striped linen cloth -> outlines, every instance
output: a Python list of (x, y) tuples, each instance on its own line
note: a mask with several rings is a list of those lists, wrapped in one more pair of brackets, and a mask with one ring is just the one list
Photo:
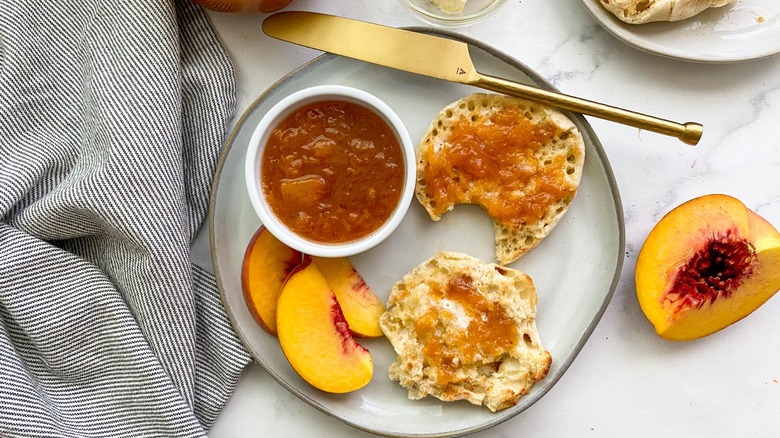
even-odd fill
[(250, 359), (232, 330), (218, 296), (213, 275), (190, 262), (190, 244), (205, 217), (212, 178), (220, 148), (236, 104), (232, 66), (201, 8), (184, 0), (7, 0), (0, 2), (0, 437), (204, 437), (232, 392), (242, 369)]

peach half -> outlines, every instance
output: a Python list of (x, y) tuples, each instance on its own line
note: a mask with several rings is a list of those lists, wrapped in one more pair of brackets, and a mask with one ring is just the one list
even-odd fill
[(635, 274), (637, 297), (642, 310), (662, 338), (673, 340), (688, 340), (700, 338), (720, 330), (746, 317), (780, 290), (780, 234), (770, 223), (748, 208), (739, 200), (727, 195), (713, 194), (693, 199), (678, 206), (663, 217), (649, 234), (638, 256)]
[(316, 265), (306, 256), (302, 264), (295, 268), (285, 282), (277, 304), (277, 332), (280, 344), (287, 359), (296, 372), (311, 385), (323, 391), (334, 393), (343, 393), (356, 390), (368, 384), (373, 374), (373, 362), (369, 352), (354, 340), (335, 294)]
[(252, 237), (245, 252), (241, 273), (241, 281), (244, 298), (250, 312), (258, 324), (271, 334), (276, 335), (276, 312), (277, 300), (284, 282), (292, 270), (302, 262), (302, 254), (284, 244), (271, 234), (265, 227), (261, 226)]
[(351, 331), (354, 335), (362, 337), (379, 337), (383, 335), (379, 323), (379, 318), (385, 310), (385, 306), (364, 280), (354, 267), (348, 258), (344, 257), (338, 258), (331, 258), (313, 257), (313, 262), (324, 276), (336, 296)]

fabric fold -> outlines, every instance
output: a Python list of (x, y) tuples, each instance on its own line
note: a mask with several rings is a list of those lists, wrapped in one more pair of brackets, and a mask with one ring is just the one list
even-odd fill
[(190, 262), (189, 246), (206, 215), (213, 172), (235, 105), (235, 88), (231, 63), (201, 8), (186, 1), (65, 1), (41, 3), (25, 0), (0, 7), (0, 401), (0, 436), (203, 436), (224, 405), (249, 358), (229, 325), (211, 274)]

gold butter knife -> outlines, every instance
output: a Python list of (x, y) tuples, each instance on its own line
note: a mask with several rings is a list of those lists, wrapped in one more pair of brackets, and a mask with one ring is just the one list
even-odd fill
[(576, 97), (544, 90), (535, 87), (488, 75), (479, 73), (474, 66), (466, 43), (419, 32), (394, 28), (336, 16), (310, 12), (292, 11), (277, 13), (265, 19), (261, 28), (268, 36), (315, 49), (388, 67), (515, 96), (556, 107), (675, 137), (687, 144), (696, 145), (703, 134), (703, 127), (700, 123), (689, 122), (682, 124)]

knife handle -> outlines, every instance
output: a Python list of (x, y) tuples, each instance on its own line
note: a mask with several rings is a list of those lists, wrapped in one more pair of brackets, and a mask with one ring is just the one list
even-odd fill
[(658, 133), (675, 137), (688, 145), (697, 145), (703, 133), (703, 127), (700, 123), (690, 122), (682, 124), (580, 98), (544, 90), (538, 88), (492, 76), (481, 74), (479, 78), (471, 85), (501, 93), (515, 96), (559, 108), (585, 114)]

